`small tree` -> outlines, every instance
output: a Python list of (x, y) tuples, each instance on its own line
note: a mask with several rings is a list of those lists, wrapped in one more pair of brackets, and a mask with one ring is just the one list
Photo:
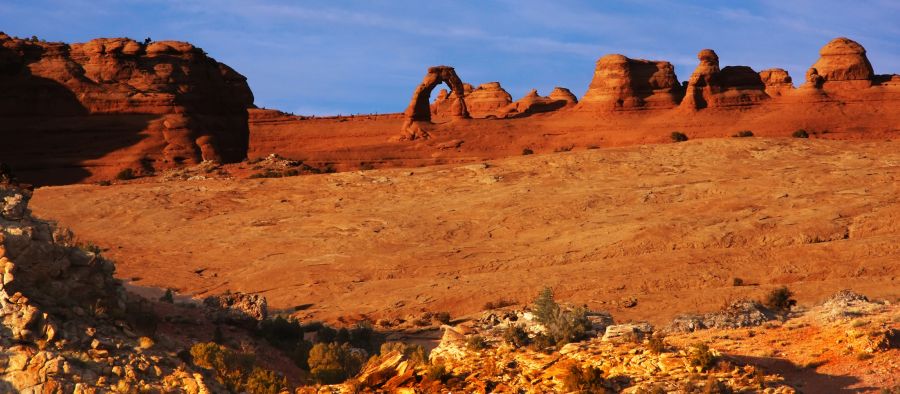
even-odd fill
[(533, 311), (536, 321), (542, 324), (547, 325), (557, 316), (560, 306), (555, 302), (553, 290), (546, 286), (539, 294), (536, 300), (535, 298)]

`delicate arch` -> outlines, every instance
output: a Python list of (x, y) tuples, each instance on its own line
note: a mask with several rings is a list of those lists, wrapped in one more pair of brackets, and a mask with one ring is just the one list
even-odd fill
[(454, 67), (444, 66), (435, 66), (429, 68), (427, 74), (420, 85), (415, 90), (411, 101), (405, 112), (405, 117), (408, 122), (431, 122), (430, 98), (432, 90), (441, 83), (446, 83), (454, 94), (456, 99), (454, 104), (450, 107), (450, 115), (457, 118), (469, 118), (469, 114), (464, 99), (464, 87), (462, 82), (455, 72)]

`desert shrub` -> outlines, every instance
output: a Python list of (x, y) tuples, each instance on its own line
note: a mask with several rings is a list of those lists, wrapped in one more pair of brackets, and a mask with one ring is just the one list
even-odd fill
[(742, 130), (744, 131), (740, 131), (733, 135), (733, 137), (740, 138), (753, 137), (754, 135), (754, 133), (752, 131), (748, 130)]
[(194, 344), (189, 351), (193, 364), (199, 367), (212, 370), (217, 381), (232, 392), (265, 393), (278, 393), (288, 388), (287, 381), (273, 372), (261, 368), (255, 365), (255, 359), (253, 355), (235, 352), (225, 347), (211, 342)]
[(489, 346), (486, 341), (482, 336), (478, 335), (474, 335), (467, 338), (466, 343), (468, 349), (473, 350), (480, 350), (485, 349)]
[(800, 129), (793, 132), (792, 135), (793, 138), (809, 138), (809, 135), (807, 131), (803, 129)]
[(559, 147), (553, 150), (557, 153), (562, 152), (567, 152), (571, 151), (574, 147), (574, 145), (568, 145), (566, 146)]
[(718, 379), (713, 375), (709, 375), (703, 389), (703, 394), (733, 394), (734, 392), (727, 384), (722, 381)]
[(327, 326), (320, 323), (313, 323), (312, 327), (316, 327), (317, 324), (319, 329), (316, 329), (316, 342), (325, 343), (334, 342), (338, 331), (333, 328)]
[(174, 303), (174, 297), (173, 293), (171, 289), (166, 289), (166, 290), (163, 296), (161, 296), (159, 300), (162, 302), (170, 303)]
[(256, 367), (250, 373), (247, 377), (244, 386), (244, 391), (254, 394), (278, 394), (288, 387), (288, 383), (286, 379), (272, 371)]
[(732, 281), (732, 285), (736, 287), (743, 286), (744, 284), (744, 282), (742, 278), (735, 277)]
[(670, 136), (670, 137), (673, 142), (683, 142), (688, 140), (688, 136), (685, 134), (681, 132), (677, 131), (673, 131)]
[(583, 339), (586, 333), (591, 327), (590, 321), (587, 318), (587, 312), (584, 308), (578, 307), (571, 309), (562, 308), (554, 299), (553, 291), (549, 288), (545, 288), (540, 292), (533, 305), (533, 312), (535, 316), (535, 320), (545, 326), (547, 330), (547, 334), (557, 346), (561, 346), (567, 343)]
[(793, 293), (787, 287), (783, 286), (773, 290), (769, 293), (768, 293), (763, 301), (763, 305), (775, 311), (785, 312), (790, 310), (796, 304), (796, 300), (792, 299)]
[(116, 179), (119, 180), (128, 180), (135, 179), (136, 175), (135, 177), (134, 171), (130, 168), (125, 168), (116, 174)]
[(509, 306), (516, 305), (516, 302), (512, 300), (502, 298), (495, 301), (490, 301), (484, 304), (483, 310), (490, 310), (497, 309)]
[(531, 340), (530, 348), (535, 351), (549, 353), (553, 350), (557, 343), (549, 335), (543, 334), (537, 334)]
[(699, 343), (692, 346), (689, 355), (689, 363), (693, 366), (699, 367), (703, 370), (708, 370), (715, 366), (717, 359), (715, 355), (710, 349), (708, 345), (704, 343)]
[(562, 383), (566, 392), (606, 393), (607, 389), (605, 386), (606, 381), (603, 377), (603, 371), (595, 367), (589, 367), (583, 368), (573, 365), (563, 379)]
[(359, 372), (360, 368), (366, 361), (361, 353), (352, 351), (350, 345), (346, 343), (342, 344), (332, 343), (318, 343), (313, 346), (309, 353), (308, 363), (310, 368), (311, 376), (318, 382), (324, 384), (335, 384), (340, 383)]
[(661, 333), (656, 333), (648, 338), (648, 349), (653, 353), (658, 354), (666, 352), (667, 348), (667, 345), (665, 341), (665, 336)]
[(514, 325), (510, 324), (504, 331), (503, 336), (504, 341), (512, 346), (517, 348), (525, 346), (529, 344), (529, 338), (527, 333), (523, 327), (519, 325)]
[(451, 376), (451, 375), (443, 364), (433, 364), (425, 371), (425, 376), (429, 379), (435, 381), (446, 382)]
[(524, 148), (522, 151), (522, 155), (529, 155), (534, 154), (534, 151), (532, 149), (528, 148)]
[(449, 324), (451, 321), (451, 315), (447, 312), (438, 312), (434, 314), (433, 319), (438, 322), (442, 324)]
[(10, 166), (6, 163), (0, 162), (0, 182), (10, 182), (16, 179)]
[(381, 334), (376, 332), (372, 324), (366, 321), (362, 321), (348, 331), (348, 341), (353, 347), (366, 350), (370, 354), (375, 354), (384, 341), (384, 336)]
[(260, 323), (257, 334), (268, 341), (272, 346), (281, 347), (293, 344), (302, 339), (304, 333), (304, 329), (302, 325), (299, 321), (292, 319), (287, 319), (281, 316), (276, 317), (264, 320)]

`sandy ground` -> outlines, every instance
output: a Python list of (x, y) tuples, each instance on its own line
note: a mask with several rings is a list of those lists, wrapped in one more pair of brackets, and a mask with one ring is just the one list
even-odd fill
[[(894, 301), (900, 296), (900, 143), (748, 138), (724, 138), (665, 144), (520, 156), (477, 164), (352, 172), (273, 179), (173, 181), (109, 186), (77, 185), (37, 189), (31, 206), (36, 215), (70, 226), (80, 238), (100, 245), (117, 263), (117, 276), (142, 286), (169, 287), (190, 295), (234, 291), (263, 293), (272, 308), (292, 310), (305, 319), (372, 318), (403, 316), (425, 310), (450, 312), (454, 317), (479, 311), (486, 302), (507, 299), (528, 303), (544, 285), (554, 287), (558, 299), (612, 312), (618, 320), (641, 319), (661, 323), (680, 313), (716, 310), (727, 300), (744, 296), (759, 297), (776, 286), (789, 285), (802, 305), (818, 302), (842, 287)], [(734, 287), (732, 278), (741, 278), (746, 285)]]

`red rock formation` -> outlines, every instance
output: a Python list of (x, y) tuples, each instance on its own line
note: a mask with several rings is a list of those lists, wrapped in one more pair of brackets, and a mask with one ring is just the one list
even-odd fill
[(563, 101), (567, 102), (567, 105), (574, 105), (578, 103), (576, 96), (568, 89), (563, 87), (555, 87), (548, 97), (553, 100), (559, 101)]
[(404, 113), (405, 119), (402, 129), (401, 139), (427, 138), (428, 134), (421, 126), (431, 124), (431, 114), (430, 95), (433, 89), (441, 83), (447, 83), (453, 93), (457, 94), (458, 99), (454, 101), (449, 114), (455, 118), (469, 118), (464, 98), (465, 97), (463, 84), (453, 68), (448, 66), (429, 67), (428, 72), (421, 83), (414, 91), (412, 100)]
[[(580, 107), (585, 108), (608, 110), (638, 109), (647, 108), (671, 108), (676, 107), (683, 94), (671, 63), (663, 61), (656, 61), (637, 59), (631, 59), (622, 55), (613, 54), (604, 56), (597, 61), (593, 79), (587, 91), (581, 101)], [(718, 66), (716, 62), (716, 72)]]
[(693, 73), (688, 83), (684, 98), (680, 104), (680, 108), (695, 109), (736, 106), (744, 106), (757, 103), (769, 97), (765, 92), (765, 86), (759, 75), (748, 66), (729, 66), (719, 70), (719, 60), (717, 55), (712, 49), (703, 49), (698, 55), (700, 63)]
[(154, 42), (147, 45), (125, 38), (97, 39), (81, 44), (48, 43), (18, 39), (0, 33), (0, 115), (5, 119), (0, 126), (0, 135), (17, 144), (0, 144), (0, 154), (26, 182), (45, 183), (64, 183), (109, 177), (126, 167), (147, 171), (206, 160), (233, 162), (245, 158), (249, 139), (246, 109), (252, 105), (253, 97), (245, 78), (226, 65), (219, 63), (191, 44), (173, 41)]
[(489, 82), (480, 85), (464, 98), (469, 107), (470, 113), (475, 117), (497, 116), (500, 111), (512, 103), (512, 98), (510, 94), (502, 88), (499, 82)]
[(557, 93), (557, 98), (548, 97), (539, 95), (536, 89), (533, 89), (523, 97), (512, 104), (510, 110), (511, 113), (520, 114), (529, 114), (554, 111), (563, 108), (572, 104), (571, 97), (567, 97), (563, 91)]
[[(445, 89), (441, 89), (431, 106), (432, 117), (446, 117), (453, 118), (452, 112), (455, 107), (459, 105), (457, 101), (457, 95)], [(474, 89), (472, 85), (468, 83), (463, 83), (463, 97), (466, 102), (466, 106), (470, 116), (475, 116), (472, 112), (471, 103), (468, 103), (468, 96), (472, 93)]]
[(779, 68), (771, 68), (759, 72), (759, 76), (765, 87), (765, 91), (769, 96), (774, 97), (783, 95), (789, 92), (793, 89), (792, 79), (786, 70)]
[(864, 88), (870, 86), (875, 75), (872, 67), (866, 56), (866, 49), (857, 42), (843, 37), (839, 37), (831, 41), (820, 49), (820, 58), (812, 67), (822, 79), (822, 87), (826, 89)]

